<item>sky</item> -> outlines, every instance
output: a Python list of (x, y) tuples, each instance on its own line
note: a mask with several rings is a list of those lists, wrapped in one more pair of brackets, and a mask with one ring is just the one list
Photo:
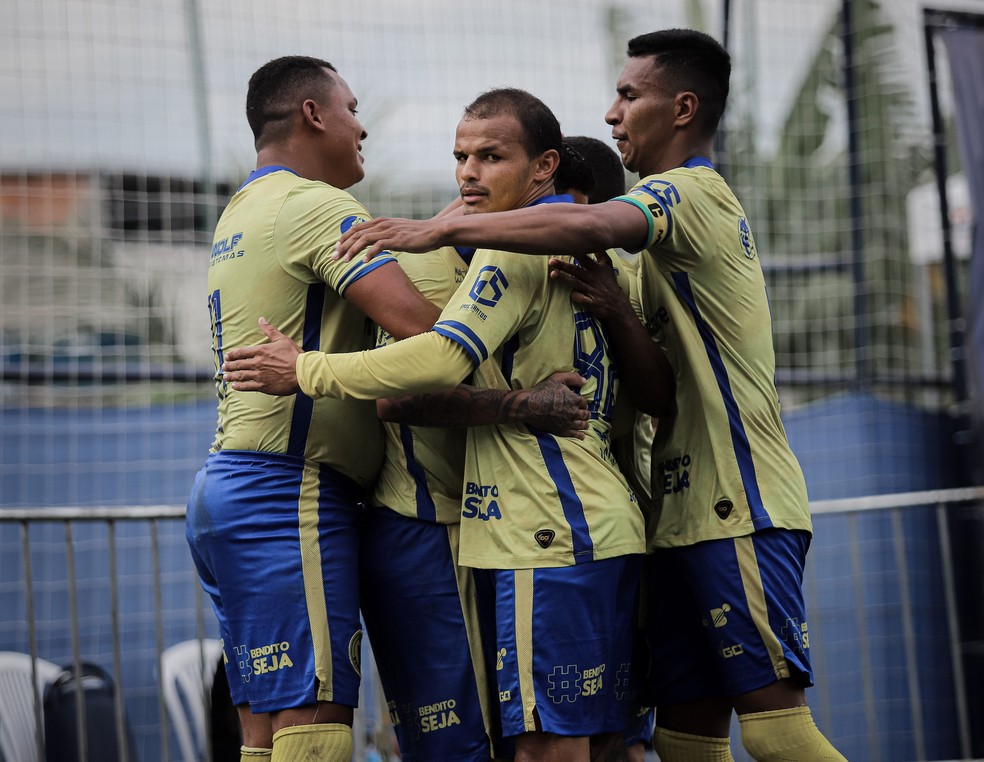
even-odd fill
[[(315, 55), (332, 61), (360, 99), (360, 115), (370, 134), (364, 146), (368, 179), (408, 188), (451, 180), (453, 131), (464, 105), (487, 88), (508, 85), (531, 90), (555, 110), (565, 132), (609, 139), (609, 128), (603, 122), (628, 37), (653, 29), (694, 23), (685, 0), (502, 0), (485, 4), (438, 0), (160, 0), (5, 0), (5, 22), (0, 29), (0, 168), (6, 170), (110, 169), (136, 172), (239, 177), (254, 165), (252, 141), (242, 110), (248, 76), (267, 59), (290, 53)], [(840, 3), (835, 0), (733, 0), (732, 52), (735, 62), (732, 90), (746, 94), (756, 115), (760, 148), (767, 151)], [(892, 0), (885, 5), (902, 26), (901, 36), (921, 52), (904, 60), (918, 98), (923, 97), (920, 1)], [(703, 30), (722, 38), (722, 1), (702, 0)], [(954, 0), (944, 6), (984, 12), (984, 0)], [(606, 31), (613, 16), (617, 19), (614, 34)], [(204, 98), (195, 83), (206, 82)]]

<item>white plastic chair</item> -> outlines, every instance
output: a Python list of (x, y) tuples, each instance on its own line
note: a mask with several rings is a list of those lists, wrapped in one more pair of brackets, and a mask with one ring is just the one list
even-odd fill
[(161, 655), (161, 684), (163, 698), (179, 744), (182, 758), (185, 762), (192, 762), (204, 758), (206, 714), (203, 698), (205, 692), (210, 691), (221, 652), (221, 641), (214, 639), (199, 640), (193, 639), (177, 643), (164, 650)]
[[(38, 757), (34, 695), (32, 684), (32, 661), (30, 655), (17, 652), (0, 652), (0, 758), (8, 762), (36, 762)], [(45, 687), (63, 671), (57, 664), (38, 658), (36, 664), (38, 697), (43, 701)]]

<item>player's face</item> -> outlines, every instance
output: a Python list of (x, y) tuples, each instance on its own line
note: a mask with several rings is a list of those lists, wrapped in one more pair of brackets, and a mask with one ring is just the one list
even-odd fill
[(662, 82), (659, 70), (654, 68), (652, 56), (630, 57), (623, 70), (616, 86), (617, 95), (605, 118), (606, 122), (612, 126), (612, 135), (616, 142), (625, 168), (644, 176), (662, 170), (661, 160), (668, 147), (674, 133), (675, 109), (675, 95)]
[(326, 93), (325, 114), (326, 118), (324, 148), (324, 161), (330, 172), (330, 183), (340, 188), (346, 188), (362, 180), (365, 174), (363, 166), (364, 159), (361, 153), (361, 142), (367, 137), (367, 133), (357, 117), (357, 100), (346, 82), (334, 72), (328, 72), (335, 83), (328, 88)]
[(459, 122), (456, 132), (454, 155), (457, 163), (456, 176), (465, 214), (511, 210), (523, 207), (536, 198), (536, 163), (528, 155), (522, 143), (523, 129), (517, 118), (508, 113), (485, 119), (464, 118)]

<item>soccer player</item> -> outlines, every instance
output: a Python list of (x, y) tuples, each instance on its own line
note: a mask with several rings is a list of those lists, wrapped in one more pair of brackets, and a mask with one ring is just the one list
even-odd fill
[[(361, 629), (358, 606), (358, 517), (364, 492), (376, 476), (382, 457), (382, 439), (372, 402), (315, 400), (302, 394), (281, 398), (236, 393), (217, 372), (218, 425), (207, 463), (197, 476), (188, 507), (187, 536), (204, 589), (210, 594), (220, 624), (231, 694), (244, 729), (243, 760), (295, 760), (309, 754), (328, 761), (350, 759), (352, 710), (358, 699)], [(257, 316), (269, 315), (306, 347), (340, 351), (371, 348), (374, 336), (367, 316), (398, 336), (427, 330), (438, 312), (409, 282), (392, 256), (353, 267), (329, 257), (341, 231), (369, 214), (345, 189), (363, 178), (361, 143), (368, 136), (356, 115), (356, 98), (331, 64), (315, 58), (289, 56), (265, 63), (250, 79), (245, 107), (257, 150), (256, 169), (233, 197), (217, 223), (207, 281), (216, 370), (220, 371), (225, 347), (257, 341)]]
[[(594, 319), (573, 305), (567, 290), (550, 284), (547, 260), (490, 250), (477, 251), (467, 277), (430, 332), (369, 353), (343, 355), (303, 352), (268, 326), (271, 343), (227, 353), (224, 373), (237, 389), (290, 394), (299, 384), (309, 395), (376, 397), (430, 388), (463, 378), (491, 356), (495, 361), (475, 381), (501, 388), (528, 388), (556, 370), (576, 369), (586, 381), (580, 391), (588, 401), (591, 420), (584, 439), (558, 438), (524, 425), (469, 428), (459, 562), (483, 570), (495, 592), (496, 664), (503, 735), (515, 737), (517, 761), (589, 759), (589, 735), (622, 732), (627, 711), (632, 630), (638, 567), (643, 546), (641, 514), (610, 454), (610, 419), (618, 376), (608, 357), (606, 336)], [(523, 91), (509, 89), (486, 92), (468, 107), (456, 131), (457, 176), (466, 219), (500, 210), (543, 205), (567, 206), (570, 198), (553, 195), (553, 180), (562, 151), (559, 123), (543, 102)]]
[[(555, 375), (533, 388), (514, 392), (461, 386), (451, 391), (376, 401), (378, 413), (384, 421), (385, 456), (369, 509), (363, 518), (360, 579), (362, 613), (404, 761), (482, 762), (502, 753), (496, 692), (491, 691), (495, 663), (487, 664), (481, 644), (495, 635), (486, 631), (492, 618), (478, 607), (473, 570), (457, 563), (466, 442), (466, 426), (500, 423), (526, 424), (567, 436), (583, 436), (581, 429), (587, 426), (587, 404), (582, 396), (563, 392), (584, 382), (575, 372)], [(473, 252), (446, 247), (431, 253), (398, 257), (410, 280), (436, 305), (444, 308), (466, 276)], [(380, 329), (376, 346), (392, 345), (394, 338)]]
[[(377, 220), (342, 237), (337, 255), (344, 259), (365, 250), (367, 258), (390, 245), (409, 252), (442, 244), (481, 245), (531, 253), (598, 251), (612, 246), (642, 251), (639, 275), (641, 307), (647, 327), (667, 350), (675, 377), (675, 414), (661, 419), (653, 450), (652, 483), (659, 514), (650, 524), (653, 664), (651, 686), (657, 705), (656, 749), (662, 760), (731, 760), (728, 732), (732, 710), (739, 714), (743, 744), (751, 756), (762, 762), (843, 759), (814, 724), (803, 690), (813, 683), (802, 583), (803, 567), (812, 532), (804, 479), (782, 428), (775, 386), (771, 320), (760, 263), (745, 213), (710, 160), (712, 142), (729, 90), (730, 56), (714, 39), (693, 30), (665, 30), (632, 38), (613, 104), (606, 116), (626, 168), (641, 175), (641, 181), (623, 198), (593, 206), (557, 205), (501, 214), (425, 221)], [(632, 325), (621, 300), (609, 304), (586, 286), (582, 298), (607, 324), (618, 358), (632, 360), (617, 349), (622, 325)], [(626, 386), (646, 381), (627, 361), (620, 366)], [(576, 280), (581, 273), (561, 263), (558, 270)]]
[(603, 202), (624, 194), (626, 187), (625, 173), (618, 154), (606, 143), (596, 138), (585, 136), (565, 136), (564, 143), (580, 155), (584, 163), (590, 170), (590, 181), (586, 183), (579, 183), (577, 178), (566, 178), (562, 175), (558, 176), (557, 185), (559, 191), (570, 193), (576, 203), (594, 204)]

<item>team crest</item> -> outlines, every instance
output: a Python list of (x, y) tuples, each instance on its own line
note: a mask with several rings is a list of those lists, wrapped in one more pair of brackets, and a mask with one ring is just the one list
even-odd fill
[(714, 509), (715, 513), (723, 520), (728, 518), (733, 509), (733, 504), (731, 500), (724, 499), (715, 504)]
[(340, 226), (340, 232), (344, 233), (356, 224), (366, 221), (366, 218), (356, 215), (350, 215), (343, 220)]
[(362, 674), (361, 669), (361, 647), (363, 636), (363, 632), (360, 627), (351, 637), (348, 648), (348, 653), (350, 661), (357, 675), (361, 678)]
[(534, 538), (541, 547), (545, 549), (551, 545), (555, 537), (555, 531), (547, 529), (543, 529), (538, 531), (534, 534)]
[(756, 255), (756, 250), (749, 226), (745, 217), (740, 217), (738, 225), (739, 233), (739, 239), (745, 256), (749, 259), (754, 259)]

